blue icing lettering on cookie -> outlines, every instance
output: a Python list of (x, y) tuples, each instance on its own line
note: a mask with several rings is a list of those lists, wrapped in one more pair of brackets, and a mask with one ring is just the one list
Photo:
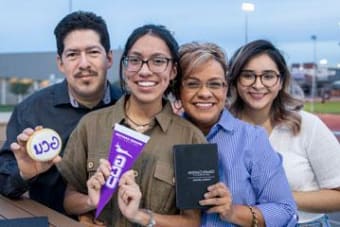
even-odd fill
[(51, 141), (48, 141), (44, 140), (39, 143), (35, 144), (34, 144), (33, 148), (34, 148), (36, 156), (37, 155), (41, 155), (41, 154), (49, 152), (50, 150), (54, 151), (59, 149), (61, 143), (57, 136), (52, 136), (51, 139)]

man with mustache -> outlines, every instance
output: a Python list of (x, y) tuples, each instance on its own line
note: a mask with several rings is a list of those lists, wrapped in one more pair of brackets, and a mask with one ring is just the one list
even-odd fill
[(107, 79), (107, 71), (112, 66), (113, 58), (110, 43), (109, 35), (105, 21), (100, 17), (90, 12), (79, 11), (67, 15), (59, 22), (54, 31), (57, 45), (57, 64), (59, 69), (65, 76), (65, 80), (35, 93), (16, 106), (9, 121), (7, 128), (7, 139), (0, 152), (0, 193), (10, 198), (17, 198), (27, 191), (31, 199), (38, 201), (57, 211), (64, 213), (63, 204), (65, 185), (54, 164), (62, 159), (63, 148), (59, 156), (50, 161), (44, 162), (35, 161), (28, 156), (26, 149), (26, 143), (35, 130), (39, 130), (43, 127), (51, 128), (59, 133), (64, 147), (72, 131), (83, 115), (93, 110), (112, 105), (121, 95), (121, 90), (112, 86)]

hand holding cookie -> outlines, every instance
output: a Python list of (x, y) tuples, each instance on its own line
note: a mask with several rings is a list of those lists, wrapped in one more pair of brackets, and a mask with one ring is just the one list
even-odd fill
[(54, 130), (45, 128), (39, 126), (34, 129), (30, 128), (27, 128), (21, 133), (17, 136), (17, 142), (11, 143), (11, 148), (16, 158), (20, 172), (21, 177), (25, 180), (31, 179), (33, 177), (48, 170), (50, 167), (61, 160), (61, 157), (58, 155), (61, 150), (62, 146), (62, 142), (60, 136)]

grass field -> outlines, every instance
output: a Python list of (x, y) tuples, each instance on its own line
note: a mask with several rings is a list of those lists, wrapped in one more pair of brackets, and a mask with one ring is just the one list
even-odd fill
[(12, 105), (0, 105), (0, 112), (11, 112), (13, 110), (14, 106)]
[[(317, 113), (325, 113), (340, 114), (340, 101), (328, 101), (324, 103), (319, 102), (315, 102), (314, 105), (314, 112)], [(305, 111), (311, 112), (311, 103), (307, 102), (306, 101), (304, 108)]]

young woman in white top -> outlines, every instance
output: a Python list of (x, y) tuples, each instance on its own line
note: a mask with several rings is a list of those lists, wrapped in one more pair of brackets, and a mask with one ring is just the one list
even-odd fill
[(339, 169), (340, 159), (340, 146), (334, 135), (320, 119), (316, 116), (301, 110), (303, 106), (303, 102), (291, 96), (288, 92), (291, 76), (285, 61), (279, 50), (271, 43), (265, 40), (256, 40), (245, 45), (236, 51), (230, 62), (229, 78), (231, 90), (230, 94), (231, 100), (230, 106), (232, 112), (239, 118), (255, 125), (261, 125), (267, 130), (272, 146), (282, 155), (284, 167), (299, 210), (299, 226), (306, 226), (306, 224), (324, 224), (321, 226), (330, 226), (325, 213), (340, 210), (340, 173)]

